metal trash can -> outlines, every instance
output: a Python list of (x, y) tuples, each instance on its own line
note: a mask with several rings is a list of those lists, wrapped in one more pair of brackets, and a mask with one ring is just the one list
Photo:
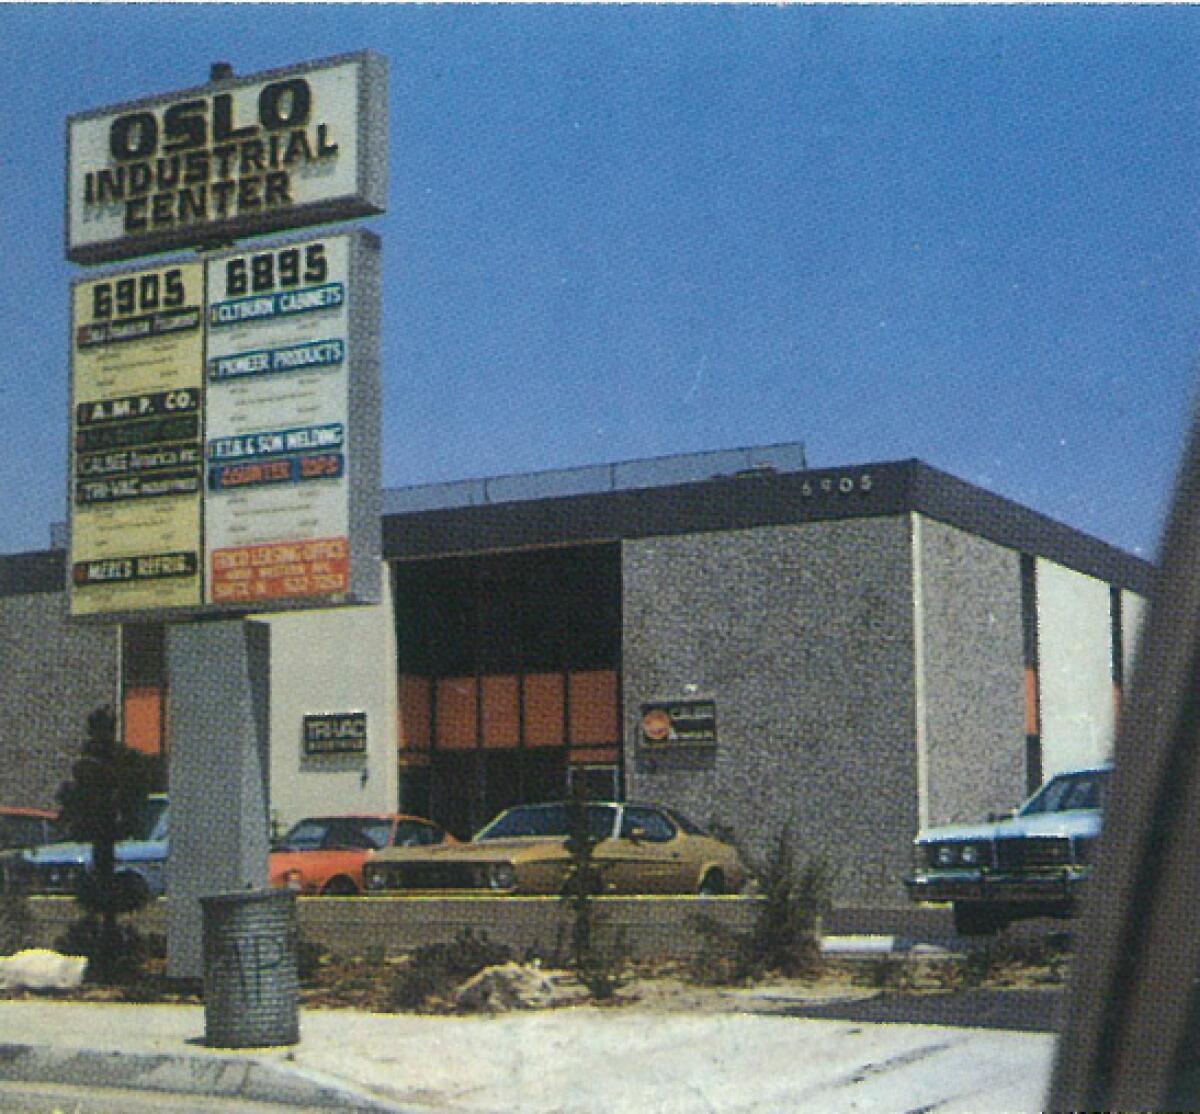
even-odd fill
[(287, 888), (219, 894), (200, 898), (202, 908), (203, 970), (206, 1045), (225, 1048), (260, 1047), (294, 1044), (299, 1041), (298, 1004), (297, 920), (295, 894)]

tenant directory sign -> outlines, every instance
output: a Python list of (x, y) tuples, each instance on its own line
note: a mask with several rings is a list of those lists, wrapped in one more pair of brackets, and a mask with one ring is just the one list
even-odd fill
[(379, 593), (379, 240), (360, 230), (210, 255), (204, 262), (173, 263), (76, 282), (72, 294), (71, 536), (70, 583), (72, 616), (120, 621), (374, 602)]
[(71, 353), (72, 371), (70, 511), (72, 524), (69, 587), (73, 615), (193, 607), (201, 602), (201, 541), (204, 314), (204, 268), (196, 263), (181, 263), (110, 275), (74, 284), (71, 305)]

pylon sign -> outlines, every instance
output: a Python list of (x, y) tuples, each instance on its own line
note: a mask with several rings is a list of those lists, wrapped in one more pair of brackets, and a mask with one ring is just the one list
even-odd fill
[[(357, 229), (206, 251), (203, 255), (106, 269), (75, 280), (71, 292), (68, 591), (72, 616), (116, 621), (157, 620), (376, 601), (379, 597), (380, 499), (379, 239)], [(383, 210), (386, 178), (386, 63), (364, 51), (82, 114), (68, 118), (67, 257), (79, 263), (109, 262), (187, 245), (212, 248), (215, 242)]]
[(66, 257), (75, 263), (98, 264), (181, 248), (232, 242), (235, 238), (383, 212), (386, 194), (386, 62), (369, 51), (223, 81), (68, 117), (67, 128)]

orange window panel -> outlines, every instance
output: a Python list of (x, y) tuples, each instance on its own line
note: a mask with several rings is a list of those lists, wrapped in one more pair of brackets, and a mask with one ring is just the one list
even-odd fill
[(572, 672), (569, 677), (570, 741), (572, 745), (589, 744), (612, 744), (619, 738), (618, 724), (617, 677), (615, 671), (599, 670), (593, 671)]
[(398, 737), (400, 750), (427, 750), (430, 746), (430, 711), (429, 706), (430, 682), (427, 678), (401, 674), (399, 681), (400, 720)]
[(162, 750), (162, 691), (157, 687), (145, 686), (126, 689), (123, 704), (124, 742), (128, 747), (147, 754), (159, 754)]
[(436, 736), (438, 749), (463, 749), (475, 747), (477, 734), (476, 681), (474, 676), (438, 679), (436, 694)]
[(618, 761), (618, 751), (616, 746), (595, 748), (573, 749), (568, 753), (568, 758), (571, 764), (601, 765), (615, 765)]
[(1030, 735), (1040, 735), (1040, 726), (1038, 712), (1038, 680), (1036, 671), (1031, 667), (1027, 666), (1025, 670), (1025, 734)]
[(482, 718), (483, 746), (490, 748), (502, 748), (517, 747), (520, 727), (518, 692), (518, 678), (513, 675), (490, 675), (482, 677)]
[(525, 744), (531, 747), (564, 745), (563, 726), (565, 687), (563, 675), (559, 673), (527, 674), (524, 678), (524, 710)]

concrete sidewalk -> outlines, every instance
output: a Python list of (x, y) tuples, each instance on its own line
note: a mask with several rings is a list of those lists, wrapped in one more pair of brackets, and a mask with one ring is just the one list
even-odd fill
[(1051, 1067), (1053, 1036), (1003, 1031), (807, 1020), (747, 1013), (689, 1014), (583, 1007), (482, 1017), (426, 1017), (315, 1009), (302, 1011), (299, 1046), (241, 1052), (205, 1048), (203, 1007), (71, 1003), (39, 1000), (0, 1002), (0, 1082), (33, 1080), (85, 1086), (109, 1086), (227, 1097), (334, 1109), (370, 1111), (511, 1112), (646, 1112), (688, 1114), (695, 1112), (869, 1111), (894, 1112), (935, 1109), (941, 1114), (1019, 1114), (1041, 1110)]

